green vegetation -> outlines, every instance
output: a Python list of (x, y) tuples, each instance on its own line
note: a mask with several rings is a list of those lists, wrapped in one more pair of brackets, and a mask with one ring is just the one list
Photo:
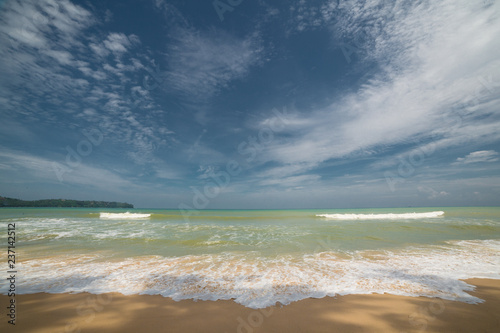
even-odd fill
[(133, 204), (115, 202), (97, 201), (82, 201), (78, 200), (56, 199), (49, 199), (30, 201), (20, 200), (20, 199), (1, 197), (0, 195), (0, 207), (68, 207), (91, 208), (134, 208)]

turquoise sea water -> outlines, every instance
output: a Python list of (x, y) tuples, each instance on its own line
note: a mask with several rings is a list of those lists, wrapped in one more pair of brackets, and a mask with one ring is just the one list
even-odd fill
[[(6, 236), (8, 223), (15, 223), (17, 264), (19, 274), (18, 289), (21, 293), (46, 292), (88, 292), (98, 293), (114, 291), (126, 294), (159, 294), (177, 299), (231, 299), (250, 307), (259, 308), (280, 302), (284, 304), (304, 298), (356, 293), (388, 293), (413, 296), (424, 295), (473, 302), (481, 301), (466, 293), (472, 287), (459, 280), (473, 277), (500, 278), (500, 207), (462, 208), (417, 208), (329, 210), (203, 210), (186, 217), (177, 210), (135, 209), (131, 210), (44, 208), (38, 209), (0, 208), (0, 223)], [(0, 291), (6, 294), (6, 286), (1, 285)]]

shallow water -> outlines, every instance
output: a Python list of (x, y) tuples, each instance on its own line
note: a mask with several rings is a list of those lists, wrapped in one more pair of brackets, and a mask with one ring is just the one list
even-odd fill
[[(150, 210), (56, 209), (52, 208), (34, 209), (0, 208), (0, 222), (7, 235), (7, 223), (15, 223), (18, 278), (18, 288), (21, 293), (46, 292), (109, 292), (159, 294), (177, 299), (231, 299), (253, 308), (263, 307), (280, 302), (284, 304), (304, 298), (359, 293), (388, 293), (413, 296), (424, 295), (473, 302), (481, 301), (465, 293), (472, 288), (458, 279), (473, 278), (500, 278), (500, 208), (458, 208), (435, 207), (421, 208), (330, 210), (204, 210), (187, 217), (177, 210)], [(0, 291), (6, 293), (6, 286), (1, 286)]]

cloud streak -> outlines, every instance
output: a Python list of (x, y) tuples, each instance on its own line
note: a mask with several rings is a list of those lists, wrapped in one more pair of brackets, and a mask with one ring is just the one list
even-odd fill
[(196, 100), (204, 102), (215, 94), (228, 87), (231, 82), (242, 78), (249, 73), (250, 68), (261, 62), (261, 54), (263, 50), (257, 33), (244, 38), (237, 38), (226, 32), (214, 29), (207, 32), (197, 31), (191, 28), (178, 28), (174, 34), (174, 41), (169, 44), (167, 61), (169, 68), (167, 75), (167, 89)]
[[(236, 161), (242, 169), (212, 204), (249, 206), (290, 201), (284, 208), (303, 202), (305, 196), (310, 207), (317, 197), (325, 207), (333, 200), (343, 205), (359, 199), (367, 205), (418, 200), (423, 203), (434, 200), (467, 202), (460, 188), (480, 193), (473, 200), (487, 200), (495, 192), (500, 136), (500, 45), (497, 41), (500, 31), (499, 4), (495, 2), (471, 2), (464, 0), (431, 1), (343, 0), (294, 1), (269, 5), (258, 1), (238, 8), (222, 23), (209, 3), (196, 5), (165, 0), (136, 3), (74, 3), (69, 0), (14, 0), (5, 2), (0, 12), (0, 66), (1, 164), (5, 181), (38, 183), (42, 187), (124, 192), (126, 188), (137, 189), (142, 199), (168, 190), (169, 207), (179, 206), (175, 198), (209, 182), (211, 173), (223, 170), (229, 161)], [(102, 142), (64, 177), (64, 184), (59, 183), (52, 166), (64, 167), (66, 150), (81, 148), (89, 131), (102, 133)], [(388, 172), (397, 176), (397, 193), (389, 191), (385, 176)], [(287, 108), (278, 131), (274, 108)], [(137, 8), (141, 14), (131, 18), (129, 8)], [(210, 8), (207, 15), (199, 9)]]
[[(377, 23), (373, 28), (370, 24), (365, 43), (372, 48), (367, 54), (362, 54), (364, 61), (377, 61), (381, 70), (355, 92), (345, 94), (330, 105), (320, 109), (298, 111), (296, 124), (301, 124), (290, 130), (287, 137), (276, 141), (268, 150), (262, 161), (278, 162), (277, 172), (267, 170), (267, 174), (289, 176), (312, 171), (326, 161), (351, 157), (358, 152), (370, 152), (389, 149), (412, 141), (424, 144), (431, 138), (436, 141), (437, 150), (459, 145), (466, 138), (473, 142), (496, 142), (500, 137), (498, 130), (499, 122), (495, 105), (500, 104), (500, 49), (496, 40), (500, 30), (500, 22), (497, 17), (497, 11), (491, 7), (460, 1), (423, 2), (415, 5), (399, 2), (393, 7), (391, 15), (378, 11), (377, 1), (367, 1), (365, 5), (355, 2), (347, 10), (350, 23), (344, 26), (345, 20), (338, 17), (331, 29), (343, 34), (353, 34), (368, 20)], [(491, 84), (488, 90), (483, 83), (488, 76)]]
[(482, 151), (476, 151), (471, 153), (464, 157), (457, 158), (455, 164), (463, 164), (478, 163), (491, 162), (495, 162), (500, 160), (498, 152), (491, 150), (484, 150)]
[[(74, 128), (85, 129), (99, 127), (104, 133), (108, 142), (125, 144), (129, 151), (124, 154), (139, 165), (155, 161), (154, 152), (157, 148), (166, 145), (173, 132), (157, 122), (162, 115), (162, 108), (154, 102), (150, 92), (142, 86), (142, 79), (146, 73), (145, 69), (152, 60), (139, 47), (141, 43), (137, 35), (118, 32), (90, 32), (90, 28), (97, 29), (101, 23), (91, 11), (65, 0), (57, 2), (45, 1), (13, 1), (8, 3), (0, 15), (1, 21), (0, 29), (3, 44), (7, 46), (0, 51), (3, 60), (0, 69), (2, 73), (0, 99), (2, 111), (19, 122), (32, 121), (59, 131), (70, 123)], [(147, 112), (138, 113), (138, 101), (142, 110)]]
[[(35, 180), (44, 179), (47, 184), (58, 185), (63, 185), (58, 180), (55, 168), (63, 169), (64, 168), (68, 169), (64, 176), (64, 183), (70, 185), (82, 185), (87, 187), (99, 189), (103, 191), (115, 191), (124, 190), (136, 187), (136, 185), (113, 172), (81, 163), (75, 169), (69, 169), (65, 166), (57, 162), (44, 158), (16, 151), (1, 151), (0, 155), (5, 162), (9, 167), (5, 168), (7, 175), (2, 176), (2, 183), (7, 184), (12, 183), (11, 179), (15, 179), (14, 183), (31, 183)], [(19, 174), (23, 175), (21, 178)]]

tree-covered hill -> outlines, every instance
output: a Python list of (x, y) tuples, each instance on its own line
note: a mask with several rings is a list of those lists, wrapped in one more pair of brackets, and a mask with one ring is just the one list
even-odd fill
[(133, 204), (116, 202), (96, 201), (83, 201), (79, 200), (57, 199), (45, 199), (41, 200), (27, 201), (13, 198), (1, 197), (0, 195), (0, 207), (69, 207), (92, 208), (134, 208)]

